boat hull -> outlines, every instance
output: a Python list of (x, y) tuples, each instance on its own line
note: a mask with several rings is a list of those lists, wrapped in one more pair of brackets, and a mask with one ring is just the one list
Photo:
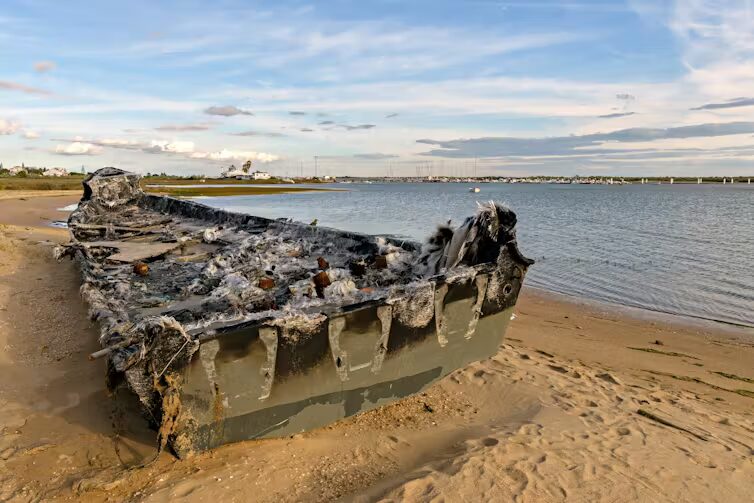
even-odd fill
[(520, 255), (515, 238), (516, 214), (501, 205), (487, 203), (457, 228), (443, 227), (424, 244), (224, 211), (200, 203), (143, 193), (138, 175), (107, 167), (84, 179), (84, 197), (69, 219), (72, 242), (57, 249), (58, 257), (71, 256), (79, 262), (83, 275), (82, 295), (90, 305), (90, 318), (99, 321), (101, 349), (90, 356), (108, 359), (107, 383), (116, 399), (125, 399), (122, 389), (137, 396), (144, 416), (158, 430), (159, 448), (169, 447), (181, 458), (231, 442), (289, 435), (316, 428), (418, 393), (453, 371), (498, 352), (531, 260)]
[(313, 332), (305, 335), (287, 333), (276, 327), (254, 326), (231, 329), (214, 339), (202, 343), (183, 373), (180, 397), (182, 411), (170, 443), (179, 457), (241, 440), (286, 436), (326, 425), (340, 419), (379, 407), (421, 391), (455, 370), (494, 355), (499, 349), (511, 316), (522, 278), (512, 278), (507, 307), (476, 317), (473, 310), (481, 294), (478, 287), (487, 272), (468, 281), (441, 286), (434, 291), (437, 298), (436, 312), (426, 327), (412, 327), (402, 324), (389, 305), (364, 306), (327, 319)]

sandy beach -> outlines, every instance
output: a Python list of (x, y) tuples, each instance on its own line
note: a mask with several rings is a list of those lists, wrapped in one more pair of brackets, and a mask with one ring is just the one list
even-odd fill
[(503, 345), (495, 356), (451, 374), (424, 393), (317, 430), (281, 439), (243, 442), (180, 461), (166, 452), (155, 458), (155, 437), (133, 413), (115, 406), (104, 390), (104, 361), (89, 362), (85, 356), (98, 348), (97, 332), (78, 293), (80, 277), (73, 263), (52, 260), (52, 244), (67, 241), (67, 231), (48, 226), (66, 215), (56, 210), (78, 200), (79, 193), (48, 197), (0, 192), (0, 389), (0, 501), (156, 501), (221, 499), (225, 501), (626, 501), (749, 501), (754, 493), (754, 330), (587, 301), (525, 288)]

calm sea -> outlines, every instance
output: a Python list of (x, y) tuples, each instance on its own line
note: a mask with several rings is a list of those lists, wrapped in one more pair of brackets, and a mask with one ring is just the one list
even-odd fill
[(629, 185), (625, 186), (482, 184), (480, 193), (470, 193), (468, 184), (352, 184), (337, 186), (349, 191), (217, 198), (201, 198), (201, 202), (217, 207), (268, 217), (288, 217), (308, 223), (316, 218), (321, 225), (373, 234), (390, 234), (422, 240), (440, 223), (452, 219), (456, 224), (475, 211), (476, 201), (493, 200), (507, 203), (518, 215), (518, 241), (523, 253), (537, 261), (525, 279), (528, 285), (568, 294), (659, 311), (754, 326), (754, 185)]

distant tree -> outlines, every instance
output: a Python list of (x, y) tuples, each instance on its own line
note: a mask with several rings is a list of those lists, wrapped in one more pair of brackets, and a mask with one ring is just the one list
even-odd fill
[(22, 178), (26, 178), (28, 175), (26, 171), (20, 171), (14, 176)]
[(252, 164), (251, 160), (247, 160), (243, 165), (243, 172), (248, 174), (251, 168)]

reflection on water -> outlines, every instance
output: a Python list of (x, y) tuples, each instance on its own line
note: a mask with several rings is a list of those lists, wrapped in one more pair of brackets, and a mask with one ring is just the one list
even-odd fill
[(456, 224), (475, 210), (475, 201), (491, 199), (509, 204), (517, 212), (519, 245), (525, 254), (537, 260), (527, 276), (527, 284), (569, 294), (662, 311), (754, 326), (754, 185), (638, 185), (618, 186), (482, 184), (480, 193), (469, 193), (469, 186), (461, 184), (354, 184), (346, 186), (350, 191), (213, 198), (201, 198), (204, 204), (269, 217), (289, 217), (306, 223), (316, 219), (322, 225), (366, 233), (399, 235), (421, 240), (439, 223), (452, 219)]

